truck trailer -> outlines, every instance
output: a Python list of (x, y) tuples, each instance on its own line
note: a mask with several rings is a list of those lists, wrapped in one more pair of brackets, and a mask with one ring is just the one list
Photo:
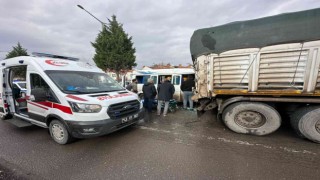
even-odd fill
[(320, 143), (320, 25), (320, 8), (303, 11), (283, 14), (251, 20), (229, 23), (224, 25), (196, 30), (191, 37), (190, 49), (195, 71), (196, 87), (193, 99), (199, 102), (197, 109), (200, 112), (217, 109), (217, 115), (229, 129), (237, 133), (259, 135), (267, 135), (277, 130), (283, 121), (289, 120), (296, 133), (301, 137)]

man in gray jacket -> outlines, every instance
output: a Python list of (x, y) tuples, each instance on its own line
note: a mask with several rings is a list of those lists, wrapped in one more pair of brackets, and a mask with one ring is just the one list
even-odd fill
[(165, 103), (164, 112), (163, 111), (163, 116), (166, 116), (167, 114), (168, 109), (169, 105), (169, 102), (172, 98), (173, 100), (173, 95), (175, 91), (175, 89), (173, 85), (171, 83), (171, 76), (167, 76), (165, 80), (161, 85), (160, 83), (157, 89), (158, 91), (158, 100), (157, 111), (157, 115), (161, 115), (161, 107), (163, 103)]

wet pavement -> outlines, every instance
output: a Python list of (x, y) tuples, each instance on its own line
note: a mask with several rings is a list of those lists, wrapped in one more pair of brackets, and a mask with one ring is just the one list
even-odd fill
[(6, 164), (21, 177), (28, 179), (162, 179), (319, 179), (320, 171), (320, 145), (299, 138), (295, 135), (290, 127), (283, 126), (276, 132), (270, 135), (262, 137), (235, 134), (229, 130), (209, 112), (198, 118), (195, 112), (180, 110), (165, 117), (151, 114), (148, 122), (142, 122), (136, 125), (102, 137), (80, 140), (68, 145), (58, 145), (51, 139), (46, 129), (38, 127), (19, 128), (0, 120), (0, 165)]

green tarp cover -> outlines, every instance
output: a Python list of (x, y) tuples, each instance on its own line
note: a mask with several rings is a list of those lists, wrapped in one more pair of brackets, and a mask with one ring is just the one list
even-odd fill
[(190, 46), (191, 55), (193, 59), (201, 55), (213, 53), (219, 54), (226, 51), (230, 50), (248, 48), (260, 48), (265, 46), (285, 43), (302, 42), (317, 40), (320, 40), (320, 8), (310, 10), (283, 14), (252, 20), (235, 22), (219, 26), (196, 30), (191, 37)]

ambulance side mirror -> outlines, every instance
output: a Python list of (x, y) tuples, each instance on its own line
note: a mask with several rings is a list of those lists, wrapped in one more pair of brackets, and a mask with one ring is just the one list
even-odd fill
[[(36, 89), (32, 89), (31, 92), (30, 100), (36, 102), (46, 101), (47, 99), (47, 91), (43, 88), (34, 88)], [(33, 99), (35, 100), (32, 100), (32, 95), (34, 97)]]

